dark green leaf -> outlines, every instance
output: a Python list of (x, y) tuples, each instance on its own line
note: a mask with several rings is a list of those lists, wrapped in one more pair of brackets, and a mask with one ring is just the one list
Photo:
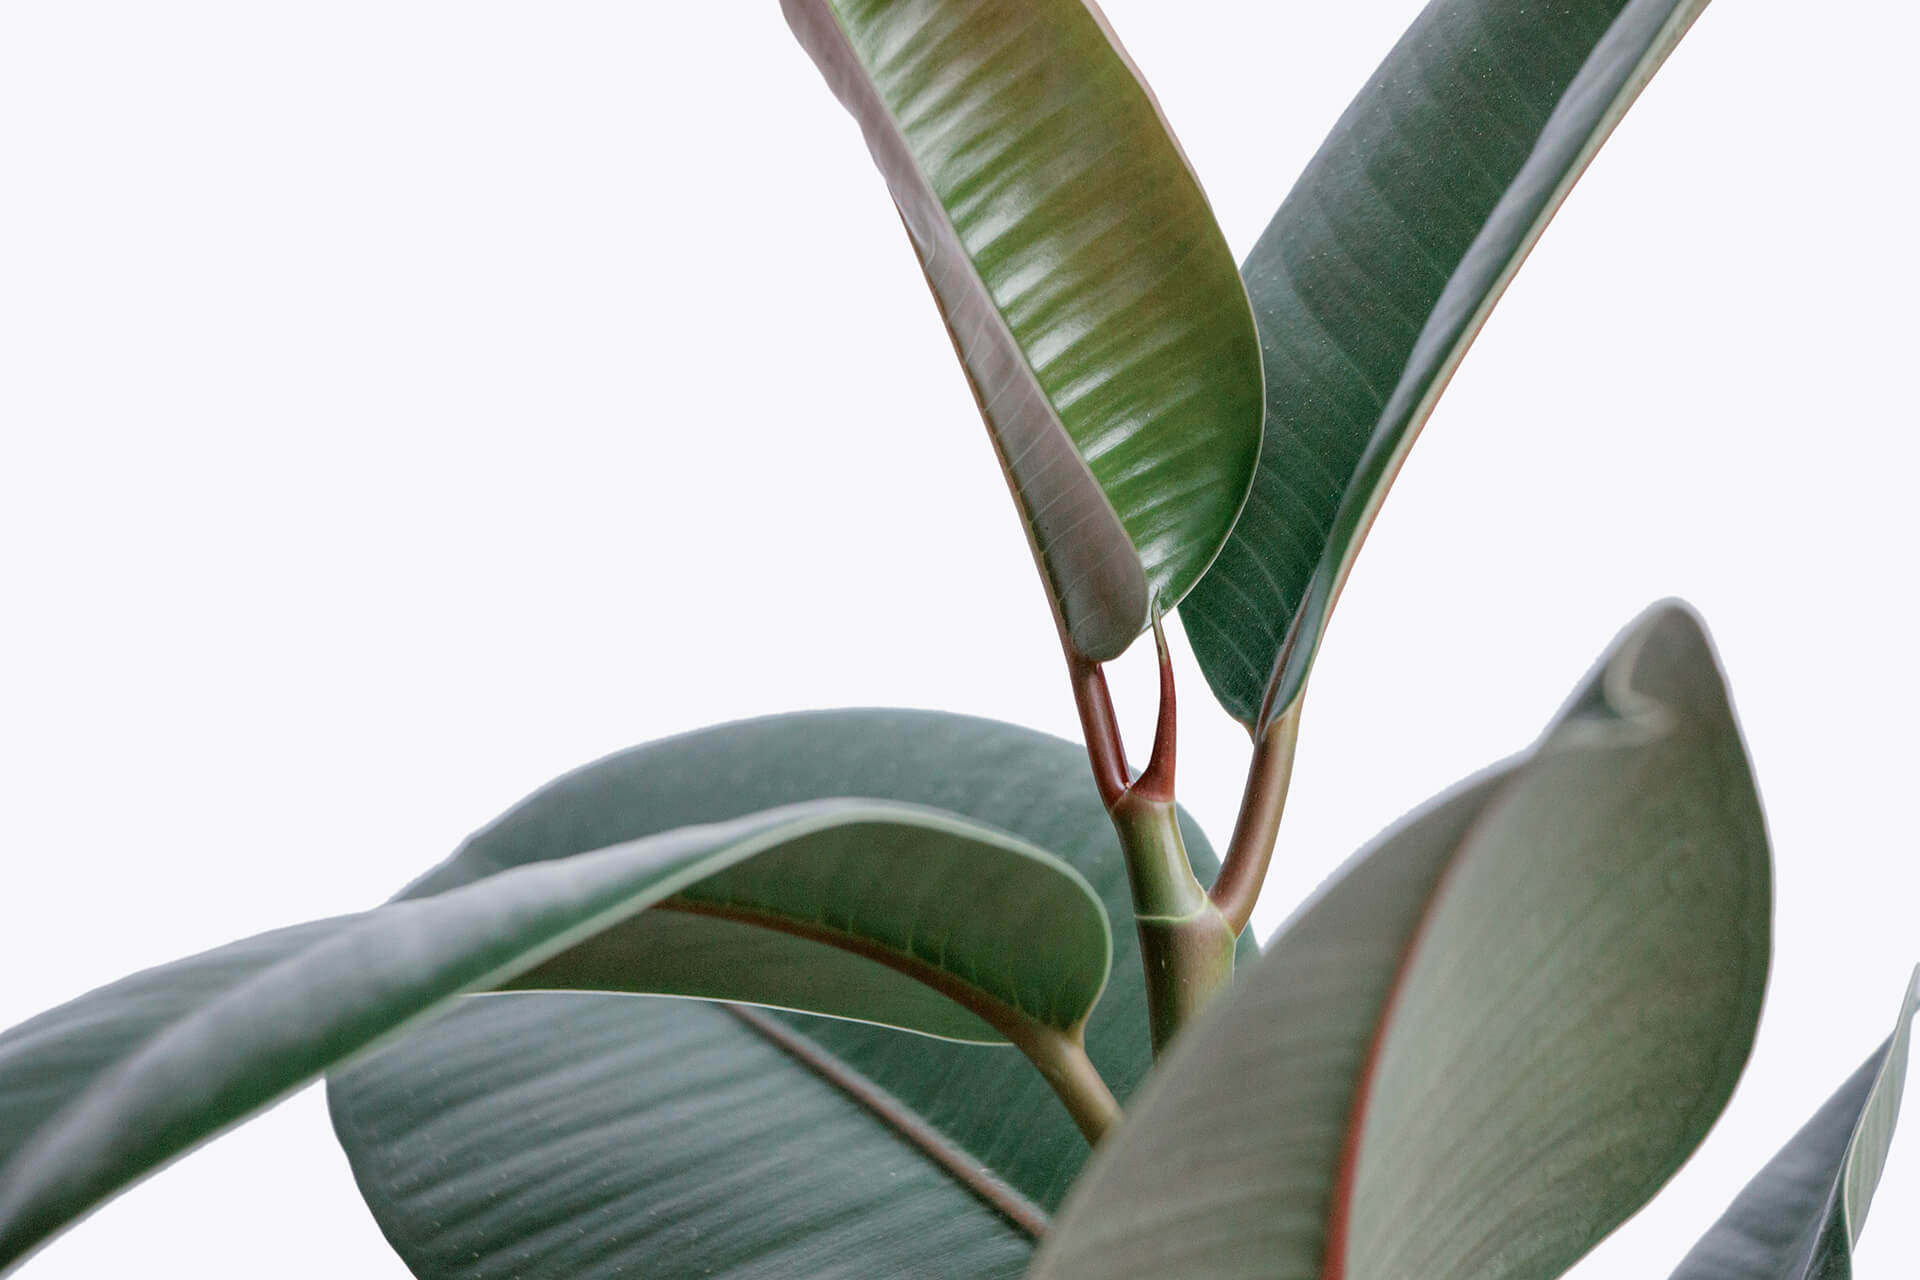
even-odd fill
[(1851, 1280), (1852, 1254), (1887, 1157), (1899, 1111), (1909, 1051), (1912, 1019), (1920, 1002), (1920, 971), (1916, 971), (1905, 995), (1893, 1035), (1854, 1074), (1742, 1192), (1674, 1274), (1673, 1280)]
[[(587, 1279), (636, 1274), (742, 1276), (1018, 1275), (1032, 1246), (1028, 1232), (1062, 1196), (1087, 1155), (1085, 1143), (1038, 1075), (1018, 1055), (799, 1016), (749, 1023), (699, 1003), (542, 994), (478, 1000), (331, 1081), (335, 1125), (376, 1219), (417, 1275)], [(1123, 865), (1079, 746), (1008, 725), (928, 712), (843, 710), (743, 722), (643, 746), (560, 779), (484, 830), (409, 892), (436, 892), (526, 862), (748, 810), (848, 792), (947, 809), (1042, 845), (1084, 873), (1112, 913), (1132, 913)], [(1115, 974), (1085, 1030), (1090, 1055), (1123, 1099), (1151, 1064), (1135, 936), (1115, 937)], [(1184, 835), (1204, 874), (1213, 864), (1204, 838), (1189, 822)]]
[(935, 810), (836, 802), (834, 824), (817, 833), (794, 837), (714, 872), (645, 912), (582, 941), (504, 984), (502, 989), (627, 991), (724, 999), (858, 1019), (974, 1043), (1005, 1043), (1001, 1019), (1022, 1020), (1075, 1035), (1105, 986), (1111, 946), (1105, 909), (1082, 877), (1050, 856), (981, 826)]
[[(703, 993), (784, 998), (849, 1016), (890, 1016), (934, 1033), (990, 1040), (1036, 1023), (1074, 1035), (1103, 985), (1108, 946), (1104, 910), (1075, 872), (992, 830), (931, 811), (871, 802), (820, 801), (673, 831), (522, 868), (367, 913), (275, 932), (152, 970), (91, 993), (0, 1036), (0, 1268), (13, 1262), (128, 1183), (461, 993), (505, 986), (598, 983), (619, 991), (679, 990), (689, 982), (685, 964), (654, 949), (645, 909), (656, 904), (699, 913), (666, 933), (668, 941), (695, 939), (712, 968), (690, 982)], [(859, 949), (866, 960), (828, 966), (842, 990), (787, 977), (769, 987), (698, 935), (709, 924), (732, 941), (742, 919)], [(940, 987), (974, 1010), (953, 1016), (942, 998), (910, 999), (903, 972)], [(804, 967), (826, 948), (797, 938), (782, 959)]]
[(858, 123), (891, 190), (978, 400), (1053, 601), (1075, 648), (1094, 661), (1116, 657), (1148, 625), (1153, 605), (1170, 611), (1218, 552), (1248, 491), (1262, 428), (1259, 345), (1246, 295), (1201, 191), (1149, 94), (1097, 14), (1077, 0), (783, 0), (787, 20)]
[(1344, 578), (1386, 491), (1439, 394), (1511, 277), (1598, 148), (1701, 9), (1706, 0), (1433, 0), (1338, 122), (1242, 267), (1261, 331), (1268, 401), (1266, 437), (1247, 508), (1218, 559), (1181, 609), (1195, 652), (1217, 697), (1236, 719), (1262, 730), (1298, 698)]
[(1752, 1043), (1767, 963), (1771, 883), (1762, 821), (1739, 736), (1707, 642), (1689, 612), (1667, 605), (1633, 625), (1531, 752), (1473, 781), (1383, 836), (1298, 915), (1242, 984), (1185, 1032), (1076, 1188), (1032, 1275), (1039, 1277), (1407, 1280), (1542, 1280), (1557, 1275), (1649, 1197), (1693, 1149), (1725, 1102)]

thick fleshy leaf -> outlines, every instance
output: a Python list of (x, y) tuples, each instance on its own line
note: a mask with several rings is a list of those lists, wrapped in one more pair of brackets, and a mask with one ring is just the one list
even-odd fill
[(1003, 1044), (1003, 1018), (1077, 1035), (1106, 982), (1112, 941), (1104, 908), (1084, 879), (1068, 865), (989, 828), (932, 809), (828, 801), (833, 823), (817, 833), (794, 836), (705, 876), (649, 910), (581, 941), (506, 983), (501, 989), (623, 991), (723, 999), (855, 1019), (967, 1042)]
[(1905, 995), (1893, 1035), (1847, 1081), (1744, 1190), (1680, 1266), (1671, 1280), (1851, 1280), (1853, 1251), (1888, 1154), (1898, 1114), (1909, 1054), (1912, 1021), (1920, 1001), (1920, 971), (1916, 971)]
[(1262, 414), (1259, 346), (1246, 293), (1202, 193), (1151, 97), (1095, 9), (1072, 0), (782, 0), (790, 25), (859, 124), (896, 203), (978, 400), (1053, 602), (1074, 648), (1095, 661), (1116, 657), (1149, 623), (1151, 609), (1171, 610), (1216, 555), (1245, 499), (1259, 446)]
[[(689, 981), (685, 963), (656, 951), (645, 921), (655, 903), (698, 913), (664, 935), (670, 942), (694, 937), (710, 922), (731, 942), (742, 918), (812, 939), (782, 957), (804, 967), (828, 936), (865, 958), (829, 969), (847, 988), (824, 992), (801, 980), (782, 980), (770, 994), (850, 1016), (895, 1016), (926, 1031), (988, 1039), (1035, 1023), (1073, 1035), (1101, 990), (1108, 950), (1105, 911), (1075, 872), (1000, 833), (936, 812), (880, 803), (821, 801), (668, 832), (510, 872), (366, 913), (282, 930), (142, 973), (84, 996), (0, 1036), (0, 1270), (132, 1181), (465, 991), (594, 981), (619, 991), (681, 990)], [(766, 998), (766, 986), (711, 945), (700, 947), (714, 967), (691, 983), (705, 993)], [(945, 997), (907, 998), (902, 973), (938, 986), (973, 1009), (949, 1015)]]
[[(510, 1275), (588, 1280), (637, 1274), (746, 1276), (1018, 1275), (1037, 1231), (1087, 1157), (1087, 1146), (1036, 1072), (1018, 1055), (797, 1015), (747, 1020), (699, 1003), (545, 994), (477, 1000), (330, 1081), (335, 1126), (372, 1211), (396, 1248), (422, 1278)], [(925, 711), (816, 712), (733, 724), (639, 747), (558, 780), (488, 827), (408, 892), (437, 892), (522, 863), (754, 809), (849, 792), (957, 812), (1044, 847), (1083, 872), (1112, 913), (1131, 914), (1123, 864), (1079, 746), (1009, 725)], [(1116, 936), (1113, 978), (1085, 1029), (1089, 1055), (1124, 1100), (1152, 1064), (1134, 931)], [(1204, 874), (1213, 857), (1190, 821), (1184, 835)]]
[(1268, 403), (1265, 441), (1247, 508), (1222, 552), (1181, 609), (1194, 649), (1215, 695), (1238, 720), (1261, 730), (1298, 698), (1344, 577), (1408, 448), (1501, 292), (1599, 146), (1702, 8), (1706, 0), (1432, 0), (1343, 115), (1242, 266), (1261, 331)]
[(1182, 1036), (1078, 1184), (1032, 1272), (1035, 1277), (1406, 1280), (1545, 1280), (1561, 1272), (1651, 1195), (1695, 1146), (1725, 1102), (1752, 1043), (1767, 963), (1771, 883), (1763, 825), (1740, 738), (1706, 639), (1688, 611), (1665, 605), (1631, 626), (1535, 748), (1418, 812), (1365, 851), (1284, 929), (1250, 975)]

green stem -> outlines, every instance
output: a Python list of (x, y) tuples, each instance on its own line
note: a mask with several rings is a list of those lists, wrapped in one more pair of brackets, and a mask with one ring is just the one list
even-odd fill
[(1145, 975), (1151, 1036), (1156, 1057), (1176, 1034), (1232, 977), (1236, 934), (1195, 877), (1179, 830), (1175, 803), (1128, 792), (1110, 812), (1126, 856)]
[(1145, 769), (1131, 781), (1102, 667), (1082, 656), (1062, 637), (1095, 781), (1118, 835), (1128, 870), (1148, 998), (1151, 1039), (1156, 1057), (1190, 1018), (1231, 979), (1237, 927), (1231, 927), (1195, 876), (1178, 825), (1173, 789), (1177, 743), (1177, 711), (1172, 663), (1157, 611), (1152, 622), (1159, 662), (1160, 698), (1152, 754)]
[(1033, 1022), (1024, 1027), (1008, 1029), (1010, 1039), (1044, 1076), (1090, 1144), (1096, 1144), (1121, 1115), (1120, 1104), (1089, 1058), (1079, 1035), (1067, 1033)]

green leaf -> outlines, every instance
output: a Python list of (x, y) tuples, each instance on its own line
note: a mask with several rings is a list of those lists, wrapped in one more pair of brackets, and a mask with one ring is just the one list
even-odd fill
[[(1037, 1073), (1017, 1055), (795, 1015), (747, 1022), (711, 1005), (592, 996), (539, 995), (478, 1000), (330, 1081), (334, 1124), (376, 1220), (419, 1277), (507, 1275), (585, 1280), (636, 1274), (788, 1277), (839, 1274), (1013, 1276), (1024, 1267), (1036, 1231), (1086, 1160), (1087, 1146)], [(413, 891), (437, 891), (513, 865), (748, 810), (849, 792), (955, 811), (1048, 849), (1081, 871), (1118, 919), (1132, 914), (1123, 864), (1080, 746), (1008, 725), (927, 711), (813, 712), (728, 725), (636, 748), (558, 780), (482, 831)], [(1086, 1026), (1087, 1051), (1123, 1100), (1152, 1065), (1135, 932), (1116, 935), (1113, 979)], [(1213, 861), (1203, 835), (1187, 821), (1184, 837), (1204, 875)]]
[(842, 102), (857, 119), (900, 212), (984, 416), (1055, 608), (1075, 649), (1096, 662), (1116, 657), (1149, 624), (1152, 607), (1170, 611), (1216, 555), (1247, 495), (1263, 423), (1259, 346), (1246, 294), (1202, 192), (1146, 89), (1098, 14), (1079, 0), (782, 0), (789, 23)]
[[(0, 1036), (0, 1269), (17, 1260), (130, 1182), (463, 992), (506, 986), (599, 984), (621, 992), (698, 987), (702, 994), (773, 996), (848, 1016), (890, 1016), (933, 1033), (991, 1040), (1042, 1026), (1074, 1037), (1104, 983), (1108, 946), (1105, 912), (1080, 877), (1046, 855), (975, 823), (890, 803), (823, 801), (672, 831), (512, 871), (363, 914), (281, 930), (136, 975), (73, 1001)], [(841, 991), (787, 978), (768, 987), (698, 936), (709, 924), (732, 941), (745, 918), (795, 935), (785, 959), (804, 967), (826, 938), (867, 958), (828, 966)], [(716, 968), (690, 980), (684, 962), (652, 947), (692, 938)], [(940, 996), (909, 997), (909, 974), (967, 1005), (956, 1018)], [(676, 926), (659, 935), (648, 928), (655, 903)]]
[(731, 1000), (861, 1020), (972, 1043), (1005, 1043), (1012, 1023), (1031, 1023), (1075, 1036), (1106, 983), (1112, 940), (1104, 908), (1080, 874), (1051, 856), (986, 827), (929, 809), (837, 802), (834, 825), (814, 835), (795, 837), (703, 877), (650, 910), (603, 931), (509, 981), (501, 989), (629, 991)]
[(1698, 13), (1706, 0), (1433, 0), (1384, 61), (1316, 154), (1243, 266), (1262, 336), (1268, 407), (1266, 437), (1247, 507), (1223, 551), (1181, 609), (1194, 650), (1217, 697), (1233, 716), (1261, 732), (1298, 699), (1341, 586), (1388, 487), (1442, 390), (1507, 283), (1596, 151)]
[(1852, 1254), (1888, 1154), (1897, 1118), (1909, 1052), (1912, 1020), (1920, 1003), (1920, 973), (1918, 969), (1907, 989), (1893, 1034), (1850, 1078), (1742, 1192), (1676, 1271), (1672, 1280), (1850, 1280)]
[(1763, 824), (1740, 738), (1706, 639), (1687, 610), (1664, 605), (1631, 626), (1535, 748), (1418, 812), (1361, 854), (1281, 933), (1245, 980), (1185, 1032), (1079, 1182), (1031, 1275), (1119, 1280), (1176, 1275), (1273, 1280), (1542, 1279), (1558, 1275), (1659, 1187), (1699, 1141), (1727, 1099), (1752, 1043), (1767, 965), (1771, 883)]

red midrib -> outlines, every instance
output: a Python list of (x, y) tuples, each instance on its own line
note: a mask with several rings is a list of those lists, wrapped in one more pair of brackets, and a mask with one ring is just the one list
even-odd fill
[(1415, 957), (1446, 886), (1458, 865), (1460, 851), (1467, 845), (1469, 834), (1481, 824), (1491, 795), (1454, 844), (1453, 853), (1433, 885), (1430, 895), (1404, 948), (1374, 1030), (1350, 1110), (1328, 1216), (1326, 1249), (1319, 1280), (1347, 1280), (1352, 1197), (1366, 1114), (1385, 1042)]

